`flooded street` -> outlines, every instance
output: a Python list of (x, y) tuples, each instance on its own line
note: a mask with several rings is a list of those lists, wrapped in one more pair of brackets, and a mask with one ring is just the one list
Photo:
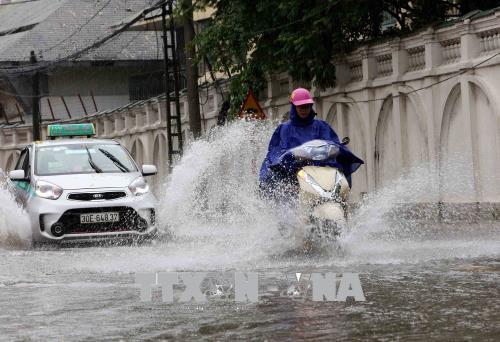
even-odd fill
[[(283, 224), (292, 228), (296, 222), (293, 212), (271, 208), (257, 196), (252, 153), (259, 161), (266, 146), (243, 144), (248, 140), (265, 141), (266, 130), (256, 134), (251, 126), (235, 125), (226, 132), (216, 132), (210, 140), (195, 142), (165, 183), (159, 210), (160, 227), (171, 235), (166, 240), (138, 246), (96, 246), (35, 249), (29, 246), (24, 214), (11, 200), (5, 191), (0, 194), (5, 205), (0, 208), (1, 227), (0, 268), (0, 340), (141, 340), (145, 339), (214, 340), (298, 340), (308, 338), (314, 340), (495, 340), (499, 334), (500, 308), (500, 226), (498, 221), (473, 222), (461, 211), (461, 222), (439, 223), (421, 217), (431, 213), (401, 216), (391, 214), (398, 204), (416, 203), (421, 197), (430, 202), (437, 193), (432, 177), (426, 177), (418, 170), (368, 196), (351, 215), (348, 228), (335, 243), (310, 256), (300, 252), (292, 236), (279, 233)], [(201, 290), (209, 295), (206, 303), (163, 303), (158, 288), (154, 288), (152, 301), (142, 302), (135, 278), (137, 272), (206, 272), (213, 281), (204, 282)], [(314, 302), (307, 284), (311, 273), (358, 273), (366, 301)], [(212, 293), (213, 285), (224, 285), (233, 274), (242, 271), (259, 273), (258, 303), (236, 303), (230, 290), (220, 295)], [(296, 273), (301, 273), (303, 283), (295, 282)]]
[[(386, 244), (381, 250), (346, 250), (343, 256), (337, 255), (308, 257), (301, 255), (290, 257), (276, 255), (234, 260), (230, 251), (216, 255), (195, 252), (205, 243), (193, 241), (174, 242), (152, 246), (71, 248), (59, 250), (1, 250), (0, 255), (0, 290), (1, 316), (0, 335), (3, 340), (83, 340), (87, 339), (118, 340), (158, 338), (199, 339), (300, 339), (304, 338), (337, 340), (366, 339), (457, 339), (494, 340), (499, 331), (497, 323), (500, 319), (500, 249), (498, 226), (466, 226), (478, 233), (475, 238), (456, 235), (453, 229), (437, 238), (416, 240), (411, 247)], [(154, 296), (151, 302), (141, 302), (133, 273), (147, 271), (183, 271), (196, 270), (224, 272), (239, 270), (259, 272), (259, 303), (242, 305), (226, 298), (211, 298), (204, 304), (163, 303)], [(292, 281), (295, 272), (309, 273), (314, 272), (359, 272), (366, 302), (313, 302), (310, 294), (295, 298), (281, 293)]]

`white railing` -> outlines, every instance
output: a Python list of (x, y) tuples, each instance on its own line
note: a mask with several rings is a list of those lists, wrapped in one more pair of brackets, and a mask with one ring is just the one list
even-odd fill
[(361, 81), (363, 78), (362, 62), (361, 60), (357, 60), (349, 65), (350, 73), (351, 76), (350, 81), (355, 82)]
[(377, 63), (377, 70), (376, 77), (385, 77), (391, 75), (393, 71), (392, 62), (392, 55), (390, 54), (385, 54), (376, 57)]
[(390, 76), (398, 77), (411, 72), (413, 77), (419, 77), (420, 72), (427, 72), (432, 69), (446, 73), (450, 70), (448, 66), (492, 54), (500, 50), (500, 10), (495, 13), (476, 21), (467, 19), (463, 21), (458, 21), (454, 24), (435, 29), (430, 29), (404, 37), (363, 46), (343, 58), (337, 58), (339, 73), (337, 79), (341, 80), (338, 84), (345, 85), (357, 82), (384, 78), (376, 83), (392, 82)]
[(461, 45), (460, 38), (456, 38), (444, 41), (440, 43), (442, 47), (442, 60), (444, 65), (449, 64), (455, 63), (459, 61), (461, 57)]
[(416, 71), (421, 70), (425, 68), (425, 47), (426, 46), (422, 45), (420, 46), (408, 49), (408, 72)]
[(500, 49), (500, 29), (493, 29), (495, 30), (491, 30), (479, 33), (480, 41), (480, 50), (482, 55)]

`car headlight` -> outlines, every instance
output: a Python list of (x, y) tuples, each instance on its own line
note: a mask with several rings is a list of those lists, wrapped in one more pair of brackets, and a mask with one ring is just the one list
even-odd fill
[(40, 180), (36, 182), (35, 191), (36, 195), (39, 197), (54, 200), (58, 199), (62, 194), (64, 190), (60, 187), (54, 184), (44, 181)]
[(140, 196), (145, 194), (149, 192), (149, 186), (143, 177), (138, 177), (140, 178), (135, 179), (128, 187), (132, 194), (136, 196)]

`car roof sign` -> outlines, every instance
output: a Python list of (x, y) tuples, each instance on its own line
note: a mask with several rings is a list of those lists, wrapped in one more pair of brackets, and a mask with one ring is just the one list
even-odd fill
[(82, 123), (78, 124), (56, 124), (48, 125), (47, 130), (48, 128), (48, 137), (52, 138), (57, 137), (81, 136), (85, 136), (89, 137), (95, 135), (95, 129), (93, 123)]

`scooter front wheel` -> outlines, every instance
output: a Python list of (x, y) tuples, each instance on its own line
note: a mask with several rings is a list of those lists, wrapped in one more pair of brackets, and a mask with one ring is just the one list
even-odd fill
[(311, 229), (311, 234), (313, 237), (328, 241), (335, 241), (341, 233), (343, 225), (338, 223), (337, 221), (325, 219), (321, 219), (316, 217), (311, 217), (310, 219), (313, 227)]

